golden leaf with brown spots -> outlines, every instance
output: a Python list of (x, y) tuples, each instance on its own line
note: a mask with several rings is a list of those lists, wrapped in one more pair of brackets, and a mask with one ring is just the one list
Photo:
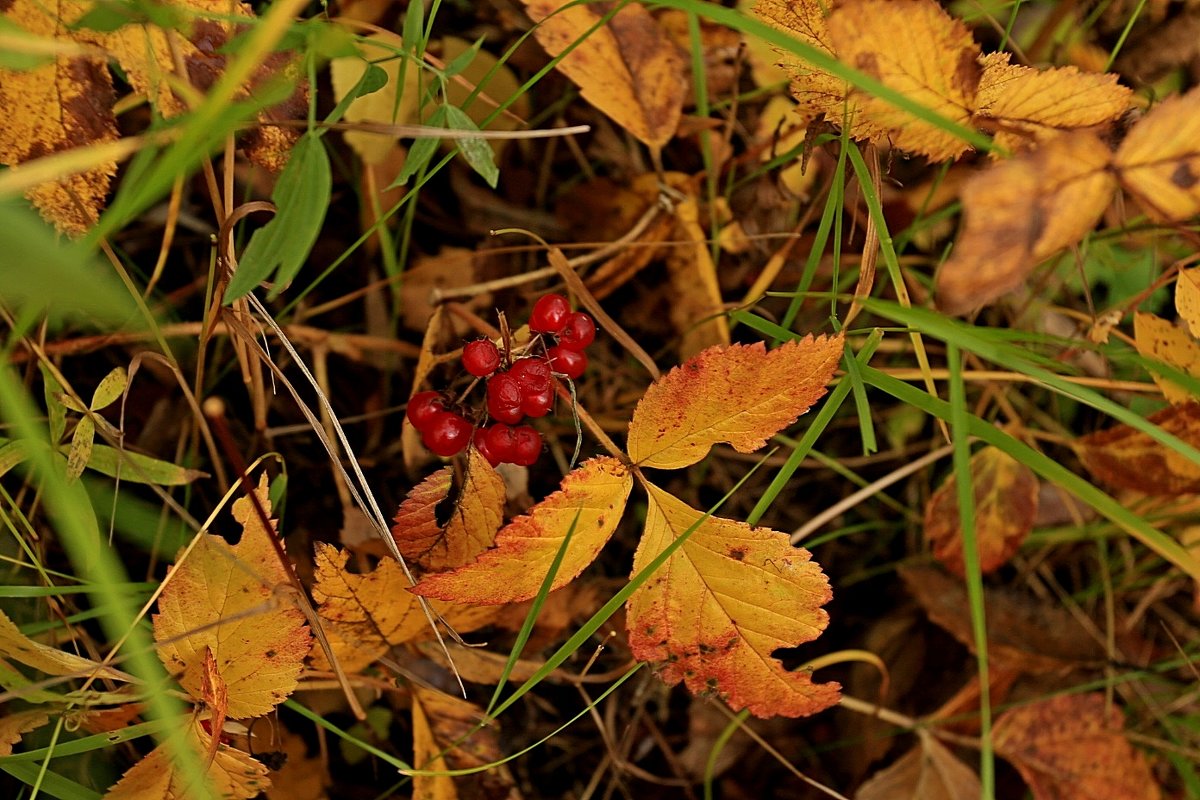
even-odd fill
[[(1136, 312), (1134, 319), (1135, 345), (1139, 354), (1145, 358), (1162, 362), (1194, 377), (1200, 377), (1200, 345), (1188, 331), (1156, 315), (1140, 312)], [(1174, 406), (1195, 401), (1196, 397), (1191, 391), (1150, 369), (1151, 375), (1166, 399)]]
[(1163, 221), (1180, 221), (1200, 213), (1200, 88), (1194, 88), (1185, 95), (1170, 97), (1156, 107), (1132, 128), (1116, 152), (1114, 163), (1123, 185), (1140, 200), (1153, 215)]
[[(1126, 425), (1122, 424), (1085, 436), (1071, 445), (1083, 465), (1099, 480), (1111, 486), (1133, 490), (1154, 496), (1169, 496), (1200, 492), (1200, 464), (1144, 433)], [(1149, 417), (1148, 421), (1194, 447), (1200, 447), (1200, 403), (1188, 403), (1163, 410)]]

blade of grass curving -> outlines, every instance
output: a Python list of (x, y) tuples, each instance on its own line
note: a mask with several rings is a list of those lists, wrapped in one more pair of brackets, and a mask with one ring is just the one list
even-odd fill
[(560, 569), (570, 543), (576, 531), (581, 509), (576, 513), (559, 547), (525, 617), (484, 714), (490, 717), (510, 676), (518, 661), (532, 633), (535, 623), (550, 592), (554, 580)]
[(970, 469), (970, 425), (961, 356), (954, 343), (947, 343), (947, 355), (950, 377), (949, 393), (951, 442), (967, 592), (972, 631), (974, 637), (979, 688), (980, 761), (981, 798), (993, 798), (995, 789), (995, 766), (991, 740), (991, 710), (986, 617), (975, 515), (974, 487)]
[(407, 772), (411, 769), (410, 765), (386, 752), (358, 738), (330, 722), (320, 715), (291, 698), (284, 700), (283, 705), (292, 711), (313, 722), (325, 730), (365, 751), (401, 771)]
[(180, 726), (180, 721), (188, 717), (181, 717), (175, 720), (157, 720), (135, 724), (114, 731), (95, 734), (60, 744), (53, 748), (45, 747), (34, 750), (7, 755), (0, 759), (0, 764), (27, 763), (36, 762), (49, 757), (62, 757), (78, 755), (103, 749), (125, 742), (148, 736), (157, 736), (173, 726)]

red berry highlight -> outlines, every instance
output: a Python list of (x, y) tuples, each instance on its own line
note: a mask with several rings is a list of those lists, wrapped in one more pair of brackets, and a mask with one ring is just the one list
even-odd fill
[(450, 457), (462, 451), (471, 439), (473, 426), (464, 418), (452, 412), (441, 411), (436, 413), (426, 428), (422, 432), (422, 441), (429, 450), (442, 457)]
[(570, 303), (563, 295), (551, 293), (540, 297), (535, 303), (530, 315), (529, 322), (530, 330), (536, 333), (544, 333), (557, 334), (562, 329), (567, 317), (571, 312)]
[(513, 429), (514, 444), (513, 463), (522, 466), (532, 466), (540, 455), (542, 447), (542, 440), (540, 434), (529, 425), (522, 425)]
[(552, 368), (555, 372), (562, 374), (573, 380), (579, 378), (586, 369), (588, 361), (586, 354), (578, 350), (571, 349), (563, 345), (558, 345), (549, 349), (547, 354)]
[(418, 431), (424, 431), (429, 425), (437, 413), (445, 411), (445, 405), (441, 394), (435, 391), (427, 391), (418, 393), (410, 398), (406, 412), (406, 416)]
[(558, 333), (560, 346), (572, 350), (581, 351), (594, 341), (596, 330), (595, 325), (591, 317), (583, 312), (573, 312), (566, 318), (563, 329)]
[(494, 373), (501, 363), (501, 358), (498, 348), (491, 340), (481, 339), (469, 343), (464, 347), (461, 359), (464, 367), (471, 375), (478, 377), (486, 377)]
[(488, 381), (487, 388), (487, 407), (489, 415), (499, 422), (510, 424), (518, 423), (525, 416), (521, 408), (523, 397), (522, 387), (517, 378), (510, 371), (492, 376)]

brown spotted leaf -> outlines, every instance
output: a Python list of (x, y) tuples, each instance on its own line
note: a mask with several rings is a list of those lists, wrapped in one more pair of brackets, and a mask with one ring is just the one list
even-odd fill
[(809, 336), (797, 341), (791, 341), (768, 353), (763, 343), (710, 348), (676, 368), (651, 385), (636, 407), (629, 427), (628, 454), (640, 466), (667, 469), (683, 468), (701, 460), (715, 443), (727, 443), (744, 454), (761, 448), (771, 436), (790, 425), (826, 392), (826, 387), (842, 354), (843, 336)]
[(556, 589), (570, 582), (593, 560), (616, 529), (632, 486), (631, 472), (614, 457), (598, 457), (586, 461), (563, 479), (560, 489), (502, 528), (496, 538), (494, 548), (485, 552), (472, 563), (448, 572), (426, 576), (412, 590), (419, 595), (461, 602), (499, 605), (527, 600), (536, 595), (569, 531), (574, 527), (571, 540), (551, 587)]
[(1124, 719), (1120, 709), (1112, 704), (1104, 694), (1062, 695), (1010, 710), (999, 717), (992, 732), (995, 750), (1017, 769), (1028, 785), (1034, 800), (1158, 800), (1162, 795), (1146, 759), (1122, 734)]
[(687, 82), (684, 76), (684, 55), (650, 13), (639, 4), (625, 4), (610, 20), (595, 31), (590, 30), (618, 5), (612, 2), (593, 2), (580, 5), (564, 0), (522, 0), (529, 16), (535, 22), (534, 35), (551, 56), (557, 56), (570, 46), (577, 45), (556, 66), (581, 89), (583, 98), (610, 117), (643, 143), (656, 150), (661, 149), (675, 133), (681, 116)]
[[(1071, 445), (1082, 463), (1097, 479), (1110, 486), (1138, 491), (1149, 495), (1170, 496), (1186, 494), (1200, 491), (1200, 465), (1146, 434), (1124, 424), (1085, 436)], [(1194, 447), (1200, 447), (1200, 403), (1188, 403), (1163, 410), (1149, 417), (1149, 421)]]
[[(269, 713), (294, 690), (312, 642), (304, 614), (286, 592), (291, 580), (270, 539), (277, 536), (273, 519), (266, 527), (251, 500), (244, 497), (233, 502), (232, 515), (244, 530), (239, 542), (232, 546), (219, 536), (204, 533), (190, 551), (180, 550), (181, 562), (176, 564), (158, 601), (159, 611), (153, 618), (159, 657), (192, 697), (203, 698), (204, 660), (209, 650), (228, 691), (228, 716), (236, 720)], [(263, 510), (269, 515), (271, 509), (265, 475), (255, 491)]]
[(1112, 198), (1115, 182), (1107, 169), (1112, 155), (1105, 144), (1092, 133), (1080, 131), (1054, 137), (1033, 152), (994, 165), (970, 178), (963, 190), (964, 227), (948, 261), (939, 269), (936, 285), (937, 306), (949, 313), (963, 313), (987, 304), (1023, 284), (1038, 263), (1079, 242), (1094, 227)]
[(648, 483), (649, 503), (645, 531), (635, 555), (633, 573), (641, 571), (672, 542), (698, 523), (680, 549), (632, 595), (627, 606), (628, 637), (634, 657), (652, 663), (668, 686), (682, 681), (694, 693), (715, 692), (735, 710), (746, 709), (758, 717), (810, 715), (835, 704), (840, 694), (837, 683), (814, 683), (808, 671), (788, 671), (771, 653), (816, 639), (825, 628), (829, 617), (821, 607), (832, 597), (827, 578), (805, 549), (792, 546), (785, 534), (715, 517), (707, 517), (661, 489)]
[(1195, 88), (1183, 96), (1173, 96), (1162, 102), (1132, 128), (1116, 152), (1114, 163), (1123, 185), (1155, 216), (1164, 221), (1180, 221), (1200, 213), (1200, 88)]
[[(969, 467), (975, 504), (975, 529), (981, 572), (988, 573), (1007, 563), (1031, 531), (1037, 515), (1039, 489), (1037, 480), (1032, 471), (1001, 450), (990, 446), (982, 449), (971, 458)], [(964, 576), (963, 536), (957, 498), (957, 479), (952, 473), (930, 499), (925, 509), (924, 531), (933, 548), (935, 558), (955, 574)]]
[[(1156, 315), (1136, 311), (1134, 319), (1135, 345), (1140, 355), (1153, 361), (1158, 361), (1195, 377), (1200, 377), (1200, 345), (1188, 331)], [(1151, 375), (1166, 399), (1174, 406), (1195, 401), (1195, 395), (1184, 387), (1157, 373), (1151, 367)]]

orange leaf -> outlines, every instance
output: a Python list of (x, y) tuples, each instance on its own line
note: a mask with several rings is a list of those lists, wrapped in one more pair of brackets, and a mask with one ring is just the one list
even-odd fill
[(1156, 800), (1162, 796), (1145, 757), (1131, 746), (1122, 733), (1124, 719), (1120, 710), (1110, 704), (1102, 693), (1059, 696), (1008, 711), (998, 719), (993, 730), (993, 741), (996, 751), (1015, 766), (1027, 783), (1035, 800), (1073, 800), (1080, 797), (1089, 800)]
[(758, 717), (810, 715), (835, 704), (840, 694), (837, 683), (814, 684), (808, 671), (788, 672), (771, 653), (816, 639), (827, 625), (828, 614), (820, 607), (832, 597), (827, 579), (806, 549), (792, 546), (782, 533), (716, 517), (707, 517), (661, 489), (648, 483), (649, 503), (645, 531), (635, 556), (633, 570), (636, 574), (695, 523), (700, 523), (680, 549), (631, 596), (627, 608), (627, 628), (633, 656), (654, 663), (668, 686), (683, 681), (692, 692), (717, 692), (735, 711), (745, 708)]
[(526, 600), (536, 595), (568, 531), (576, 524), (572, 539), (552, 585), (554, 590), (570, 582), (591, 563), (615, 530), (632, 486), (632, 476), (628, 469), (613, 457), (597, 457), (587, 461), (563, 479), (560, 490), (533, 506), (526, 515), (516, 518), (497, 534), (495, 548), (487, 551), (472, 563), (448, 572), (427, 576), (411, 590), (419, 595), (463, 602), (499, 605)]
[[(218, 733), (224, 729), (228, 707), (228, 686), (220, 674), (216, 660), (210, 648), (205, 648), (201, 676), (201, 694), (200, 698), (209, 709), (211, 713), (208, 730), (212, 733)], [(219, 735), (211, 737), (208, 758), (210, 761), (215, 755), (220, 739)]]
[(5, 715), (0, 718), (0, 756), (11, 755), (14, 745), (21, 740), (23, 734), (33, 731), (47, 724), (50, 718), (46, 711), (38, 709), (30, 709), (19, 711), (7, 711)]
[[(237, 800), (250, 800), (271, 786), (267, 768), (246, 753), (218, 742), (213, 747), (212, 738), (203, 730), (197, 720), (189, 726), (185, 741), (207, 765), (205, 772), (212, 796)], [(163, 743), (131, 767), (115, 785), (104, 795), (103, 800), (183, 800), (195, 796), (189, 789), (186, 776), (178, 771), (167, 745)], [(215, 757), (208, 761), (204, 754), (215, 749)]]
[[(874, 77), (882, 83), (951, 120), (964, 125), (969, 121), (980, 73), (977, 61), (980, 52), (967, 27), (931, 0), (849, 0), (836, 6), (827, 20), (830, 40), (841, 61)], [(866, 124), (887, 131), (887, 138), (898, 148), (938, 161), (959, 156), (970, 147), (962, 139), (877, 97), (863, 96), (859, 103)]]
[(418, 559), (432, 550), (443, 536), (443, 532), (437, 520), (436, 507), (447, 499), (453, 481), (453, 468), (446, 466), (429, 475), (411, 490), (398, 508), (391, 531), (398, 548), (406, 560), (419, 563)]
[[(1038, 506), (1038, 482), (1032, 471), (999, 449), (991, 446), (982, 449), (970, 459), (970, 469), (975, 505), (975, 524), (981, 571), (987, 573), (1005, 564), (1018, 549), (1033, 528)], [(956, 492), (956, 478), (952, 473), (930, 499), (925, 509), (924, 526), (925, 534), (933, 547), (935, 558), (958, 576), (964, 576), (962, 531)]]
[(1128, 109), (1131, 90), (1118, 84), (1116, 74), (1083, 72), (1071, 66), (1041, 70), (1010, 64), (1009, 53), (990, 53), (981, 59), (982, 72), (975, 104), (976, 123), (992, 122), (984, 127), (995, 128), (995, 144), (1010, 150), (1023, 149), (1060, 130), (1093, 126), (1114, 120)]
[(969, 179), (962, 193), (965, 223), (951, 256), (938, 273), (936, 286), (938, 307), (949, 313), (962, 313), (987, 304), (1021, 285), (1037, 264), (1078, 241), (1095, 227), (1111, 198), (1115, 184), (1107, 168), (1112, 155), (1105, 144), (1090, 132), (1076, 132), (1052, 138), (1033, 152), (995, 165)]
[(824, 394), (842, 353), (843, 336), (810, 336), (787, 343), (769, 353), (762, 343), (711, 348), (675, 368), (651, 385), (636, 407), (629, 429), (628, 453), (639, 466), (669, 469), (685, 467), (700, 461), (715, 443), (729, 443), (739, 452), (748, 453), (762, 447), (768, 438), (792, 423)]
[[(414, 765), (422, 770), (470, 769), (497, 762), (503, 757), (499, 740), (499, 730), (495, 722), (481, 729), (477, 726), (484, 718), (482, 710), (474, 704), (437, 690), (415, 686), (412, 695)], [(466, 776), (413, 776), (413, 800), (452, 800), (460, 795), (456, 787), (462, 787), (466, 797), (517, 798), (514, 777), (503, 764), (483, 772)]]
[[(318, 611), (339, 661), (345, 671), (356, 671), (372, 663), (392, 646), (432, 636), (433, 632), (417, 597), (408, 591), (410, 585), (398, 562), (389, 557), (383, 558), (374, 570), (365, 574), (352, 574), (346, 568), (349, 552), (319, 541), (315, 546), (315, 576), (312, 592), (318, 604)], [(434, 611), (459, 632), (473, 630), (489, 622), (496, 611), (489, 607), (483, 608), (435, 601), (431, 604)], [(327, 667), (323, 654), (313, 651), (314, 667)]]
[[(1138, 430), (1123, 424), (1081, 438), (1072, 445), (1081, 462), (1098, 479), (1111, 486), (1134, 490), (1150, 495), (1179, 495), (1200, 491), (1200, 465)], [(1149, 421), (1194, 447), (1200, 447), (1200, 404), (1190, 403), (1163, 410), (1149, 417)]]
[[(1136, 311), (1134, 319), (1135, 345), (1139, 354), (1145, 358), (1162, 362), (1194, 377), (1200, 377), (1200, 346), (1189, 332), (1156, 315)], [(1151, 375), (1166, 399), (1174, 406), (1194, 401), (1196, 398), (1192, 392), (1151, 370)], [(1181, 277), (1180, 288), (1184, 284)]]
[(1200, 88), (1196, 88), (1181, 96), (1173, 96), (1162, 102), (1132, 128), (1117, 150), (1114, 162), (1122, 182), (1157, 218), (1166, 221), (1180, 221), (1200, 213)]
[[(312, 642), (304, 615), (286, 595), (275, 590), (290, 585), (289, 576), (270, 540), (276, 536), (273, 520), (270, 529), (265, 528), (250, 498), (240, 498), (232, 504), (232, 516), (244, 527), (240, 543), (232, 546), (219, 536), (203, 533), (185, 560), (177, 564), (158, 602), (160, 612), (154, 616), (154, 630), (160, 659), (193, 698), (203, 698), (202, 679), (205, 651), (211, 648), (218, 670), (228, 686), (228, 716), (235, 719), (266, 715), (293, 691)], [(256, 491), (263, 509), (269, 514), (271, 509), (265, 475)]]
[(901, 757), (892, 765), (876, 773), (860, 787), (855, 796), (856, 800), (975, 800), (980, 797), (980, 781), (975, 772), (956, 758), (945, 746), (928, 734), (921, 737), (920, 744)]
[(550, 56), (558, 56), (570, 46), (578, 44), (556, 66), (580, 88), (584, 99), (609, 116), (638, 139), (655, 150), (661, 149), (675, 133), (681, 116), (686, 86), (683, 54), (649, 12), (638, 4), (624, 5), (606, 24), (589, 33), (612, 9), (613, 4), (604, 2), (568, 7), (568, 0), (522, 0), (531, 19), (535, 22), (534, 35)]

